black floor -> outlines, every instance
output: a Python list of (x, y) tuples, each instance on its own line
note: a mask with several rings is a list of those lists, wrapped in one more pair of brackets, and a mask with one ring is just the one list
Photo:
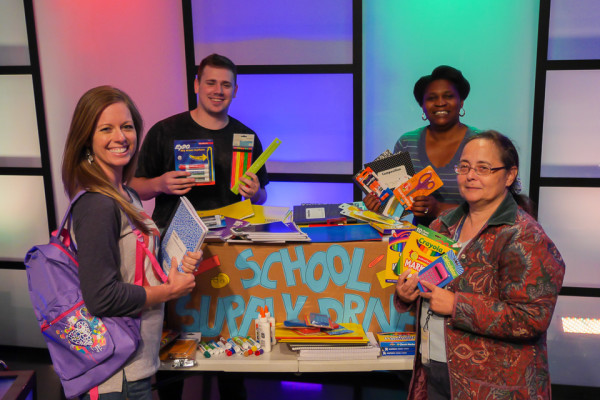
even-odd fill
[[(367, 373), (314, 373), (310, 374), (264, 373), (244, 374), (243, 379), (247, 394), (247, 400), (273, 400), (277, 399), (294, 400), (368, 400), (372, 399), (383, 400), (406, 400), (406, 389), (410, 376), (410, 371), (379, 371)], [(36, 377), (37, 400), (65, 400), (59, 380), (53, 369), (47, 350), (22, 347), (0, 346), (0, 359), (6, 363), (10, 370), (35, 370)], [(182, 372), (181, 375), (185, 377), (182, 400), (219, 400), (219, 392), (215, 373), (204, 373)], [(553, 385), (552, 390), (554, 400), (593, 400), (600, 399), (600, 388)], [(239, 381), (230, 374), (224, 374), (226, 378), (231, 377), (233, 381)], [(154, 392), (154, 399), (159, 400), (158, 392)]]
[[(243, 383), (246, 388), (247, 400), (273, 400), (277, 399), (294, 400), (366, 400), (370, 399), (387, 400), (402, 400), (406, 398), (405, 389), (411, 372), (405, 371), (399, 372), (379, 371), (368, 373), (319, 373), (303, 374), (281, 373), (259, 373), (243, 374)], [(47, 350), (41, 349), (6, 346), (0, 346), (0, 359), (6, 363), (10, 370), (35, 370), (36, 376), (37, 400), (65, 400), (59, 380), (53, 369)], [(220, 400), (219, 392), (215, 373), (180, 372), (185, 377), (182, 400)], [(222, 374), (226, 378), (231, 377), (232, 381), (241, 382), (229, 374)], [(159, 400), (158, 392), (154, 392), (154, 399)]]

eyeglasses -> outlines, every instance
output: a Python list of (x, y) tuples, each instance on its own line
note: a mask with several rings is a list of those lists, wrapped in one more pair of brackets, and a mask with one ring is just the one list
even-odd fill
[(473, 169), (477, 175), (484, 176), (489, 175), (493, 172), (503, 169), (507, 169), (507, 167), (505, 166), (492, 168), (488, 166), (484, 165), (479, 165), (472, 167), (468, 164), (458, 164), (460, 165), (455, 165), (454, 169), (456, 174), (460, 175), (464, 175), (468, 174), (471, 169)]

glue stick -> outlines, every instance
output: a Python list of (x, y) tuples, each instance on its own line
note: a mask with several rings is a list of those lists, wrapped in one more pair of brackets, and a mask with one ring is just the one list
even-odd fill
[(265, 306), (265, 311), (266, 317), (269, 323), (270, 329), (271, 346), (276, 344), (275, 331), (275, 318), (271, 315), (269, 310), (267, 306)]

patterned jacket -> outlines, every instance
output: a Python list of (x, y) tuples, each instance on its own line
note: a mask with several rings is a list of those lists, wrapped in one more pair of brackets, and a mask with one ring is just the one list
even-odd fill
[[(479, 233), (467, 245), (460, 258), (465, 272), (446, 287), (456, 293), (453, 314), (445, 318), (446, 351), (453, 399), (551, 399), (551, 392), (546, 343), (546, 334), (563, 280), (565, 268), (561, 255), (538, 223), (517, 205), (509, 193), (502, 203)], [(466, 214), (469, 206), (465, 203), (434, 221), (430, 228), (452, 238), (461, 220)], [(426, 378), (418, 352), (409, 391), (409, 399), (427, 399)], [(404, 312), (416, 304), (404, 304), (396, 296), (395, 303), (399, 312)], [(418, 301), (417, 312), (421, 308)]]

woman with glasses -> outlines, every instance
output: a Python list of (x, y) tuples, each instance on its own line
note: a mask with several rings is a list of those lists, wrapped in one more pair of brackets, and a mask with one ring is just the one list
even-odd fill
[[(428, 125), (402, 135), (395, 145), (394, 153), (405, 151), (409, 152), (416, 173), (430, 164), (445, 184), (429, 196), (416, 196), (412, 209), (418, 223), (427, 224), (444, 210), (455, 207), (461, 200), (458, 190), (453, 169), (464, 146), (465, 140), (477, 133), (477, 129), (463, 124), (459, 119), (466, 114), (463, 105), (470, 91), (470, 84), (458, 69), (444, 65), (436, 67), (431, 74), (421, 77), (415, 84), (413, 93), (416, 100), (423, 110), (422, 120), (429, 121)], [(365, 205), (371, 210), (377, 210), (380, 204), (379, 199), (372, 194), (364, 198)]]
[(546, 343), (546, 334), (563, 280), (565, 268), (561, 255), (536, 220), (518, 205), (524, 197), (518, 194), (518, 155), (511, 140), (496, 131), (486, 131), (467, 140), (455, 169), (458, 187), (464, 202), (456, 208), (443, 214), (430, 225), (432, 229), (458, 242), (461, 246), (457, 257), (465, 271), (442, 289), (422, 280), (428, 292), (418, 291), (418, 275), (409, 276), (409, 270), (400, 274), (396, 289), (395, 306), (400, 313), (416, 307), (419, 326), (414, 370), (409, 389), (408, 399), (549, 399), (551, 394)]

